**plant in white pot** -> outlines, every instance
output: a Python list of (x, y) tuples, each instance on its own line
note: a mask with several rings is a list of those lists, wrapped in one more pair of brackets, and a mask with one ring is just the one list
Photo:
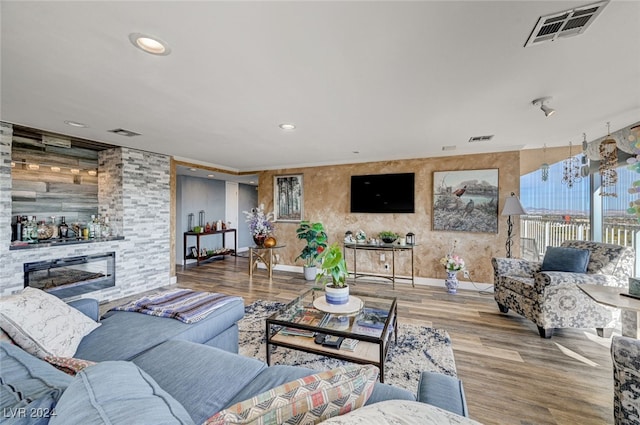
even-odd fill
[(325, 297), (328, 304), (340, 305), (348, 303), (349, 299), (349, 287), (346, 282), (348, 275), (346, 263), (343, 257), (342, 250), (338, 244), (334, 243), (328, 249), (324, 250), (320, 256), (321, 261), (321, 270), (315, 281), (322, 283), (325, 287)]
[(301, 221), (299, 226), (296, 231), (298, 239), (302, 239), (306, 240), (306, 245), (303, 249), (300, 254), (295, 260), (301, 259), (305, 261), (304, 268), (304, 275), (306, 280), (315, 280), (317, 273), (317, 264), (320, 256), (327, 246), (327, 235), (322, 223), (311, 223), (308, 221)]

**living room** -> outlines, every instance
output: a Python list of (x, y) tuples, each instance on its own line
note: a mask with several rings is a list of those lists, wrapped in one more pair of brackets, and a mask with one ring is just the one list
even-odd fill
[[(2, 1), (2, 133), (0, 173), (0, 230), (0, 296), (5, 297), (24, 289), (24, 263), (115, 251), (115, 285), (77, 298), (91, 297), (108, 304), (155, 289), (176, 286), (243, 296), (247, 304), (262, 298), (284, 302), (311, 285), (301, 279), (300, 242), (296, 236), (297, 221), (275, 221), (279, 261), (271, 281), (259, 269), (251, 280), (244, 257), (183, 268), (179, 240), (187, 229), (187, 210), (177, 214), (176, 185), (178, 164), (238, 176), (257, 175), (257, 202), (274, 211), (274, 179), (281, 175), (301, 175), (304, 179), (304, 219), (325, 224), (330, 241), (343, 243), (346, 231), (364, 230), (370, 239), (387, 230), (416, 236), (415, 264), (398, 254), (398, 274), (416, 273), (416, 288), (398, 282), (395, 289), (378, 281), (363, 283), (359, 289), (400, 298), (400, 321), (447, 329), (452, 338), (458, 373), (465, 385), (471, 418), (484, 423), (602, 423), (612, 422), (611, 355), (592, 330), (562, 329), (550, 340), (540, 339), (533, 323), (514, 313), (500, 314), (492, 296), (481, 294), (495, 282), (491, 257), (504, 257), (509, 225), (501, 212), (510, 193), (521, 194), (520, 177), (533, 167), (565, 159), (572, 141), (574, 154), (579, 153), (583, 132), (591, 146), (612, 133), (637, 123), (640, 110), (637, 93), (640, 71), (628, 52), (638, 50), (638, 2), (606, 2), (582, 34), (524, 47), (539, 17), (586, 5), (579, 2), (335, 2), (330, 7), (317, 2), (193, 3), (159, 2), (151, 13), (136, 2), (48, 3)], [(11, 248), (14, 203), (24, 203), (26, 194), (12, 194), (12, 151), (14, 126), (76, 141), (91, 141), (107, 146), (97, 159), (97, 214), (110, 217), (114, 241), (34, 248)], [(495, 169), (498, 191), (495, 233), (434, 230), (436, 173)], [(407, 214), (350, 213), (350, 176), (412, 172), (415, 177), (415, 212)], [(446, 295), (441, 259), (454, 244), (468, 269), (457, 296)], [(136, 48), (127, 35), (138, 32), (149, 33), (168, 43), (171, 51), (153, 56)], [(390, 274), (379, 254), (370, 254), (359, 266), (381, 275)], [(515, 218), (513, 256), (520, 256), (520, 221)], [(472, 136), (496, 135), (490, 141), (467, 143)], [(141, 134), (129, 138), (110, 131), (121, 128)], [(234, 226), (246, 226), (240, 210)], [(552, 378), (536, 378), (536, 367)], [(558, 109), (550, 117), (541, 107)], [(554, 393), (549, 407), (546, 392)]]

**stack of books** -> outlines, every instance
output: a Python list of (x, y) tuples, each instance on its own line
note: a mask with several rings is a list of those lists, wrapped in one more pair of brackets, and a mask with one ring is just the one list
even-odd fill
[[(298, 312), (292, 320), (293, 322), (312, 326), (323, 326), (328, 319), (327, 314), (314, 310), (305, 309)], [(315, 336), (315, 332), (311, 331), (289, 327), (285, 327), (280, 330), (280, 334), (285, 335), (300, 336), (312, 338)]]
[(356, 317), (351, 330), (354, 333), (371, 336), (379, 337), (382, 333), (386, 321), (389, 313), (387, 310), (371, 308), (364, 308), (362, 312)]
[(358, 339), (345, 338), (342, 342), (340, 349), (350, 351), (355, 351), (355, 349), (359, 341)]

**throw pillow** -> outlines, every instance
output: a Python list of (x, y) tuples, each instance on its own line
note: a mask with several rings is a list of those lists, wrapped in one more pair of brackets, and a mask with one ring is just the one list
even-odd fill
[(13, 424), (46, 425), (55, 412), (55, 405), (73, 379), (44, 361), (33, 356), (17, 346), (4, 342), (0, 342), (0, 413), (3, 424)]
[(586, 273), (590, 255), (590, 251), (586, 249), (582, 249), (567, 247), (547, 247), (547, 249), (541, 267), (541, 271), (558, 271), (565, 272)]
[(85, 368), (96, 364), (96, 362), (91, 361), (82, 359), (66, 357), (52, 356), (45, 356), (44, 360), (58, 369), (70, 375), (74, 376)]
[(331, 418), (322, 423), (326, 425), (419, 425), (439, 425), (446, 424), (469, 425), (481, 425), (477, 422), (470, 419), (425, 403), (415, 401), (401, 400), (389, 400), (372, 404), (342, 416)]
[(27, 287), (20, 293), (5, 297), (0, 300), (0, 327), (24, 350), (38, 357), (42, 358), (48, 355), (54, 356), (73, 357), (82, 338), (98, 327), (100, 323), (95, 322), (80, 312), (54, 296), (38, 289)]
[(349, 365), (305, 377), (289, 382), (225, 409), (208, 419), (203, 425), (242, 424), (265, 425), (272, 425), (288, 423), (295, 423), (316, 424), (328, 418), (349, 412), (362, 406), (370, 396), (378, 376), (378, 369), (374, 366)]
[(147, 374), (131, 362), (119, 361), (106, 361), (85, 369), (78, 373), (59, 399), (55, 407), (56, 415), (49, 420), (49, 425), (75, 425), (98, 424), (122, 425), (141, 424), (166, 425), (194, 425), (193, 421), (184, 407), (165, 391)]
[(4, 341), (5, 342), (16, 345), (15, 344), (15, 343), (11, 338), (5, 331), (0, 328), (0, 342)]

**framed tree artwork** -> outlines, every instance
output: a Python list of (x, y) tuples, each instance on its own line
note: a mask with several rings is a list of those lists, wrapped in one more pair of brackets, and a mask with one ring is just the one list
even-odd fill
[(296, 174), (294, 175), (283, 175), (274, 177), (274, 217), (275, 221), (294, 222), (298, 222), (302, 220), (303, 214), (303, 174)]
[(433, 203), (433, 230), (491, 233), (498, 233), (498, 169), (484, 169), (480, 170), (450, 171), (434, 172), (433, 179), (434, 186), (433, 191), (434, 196)]

